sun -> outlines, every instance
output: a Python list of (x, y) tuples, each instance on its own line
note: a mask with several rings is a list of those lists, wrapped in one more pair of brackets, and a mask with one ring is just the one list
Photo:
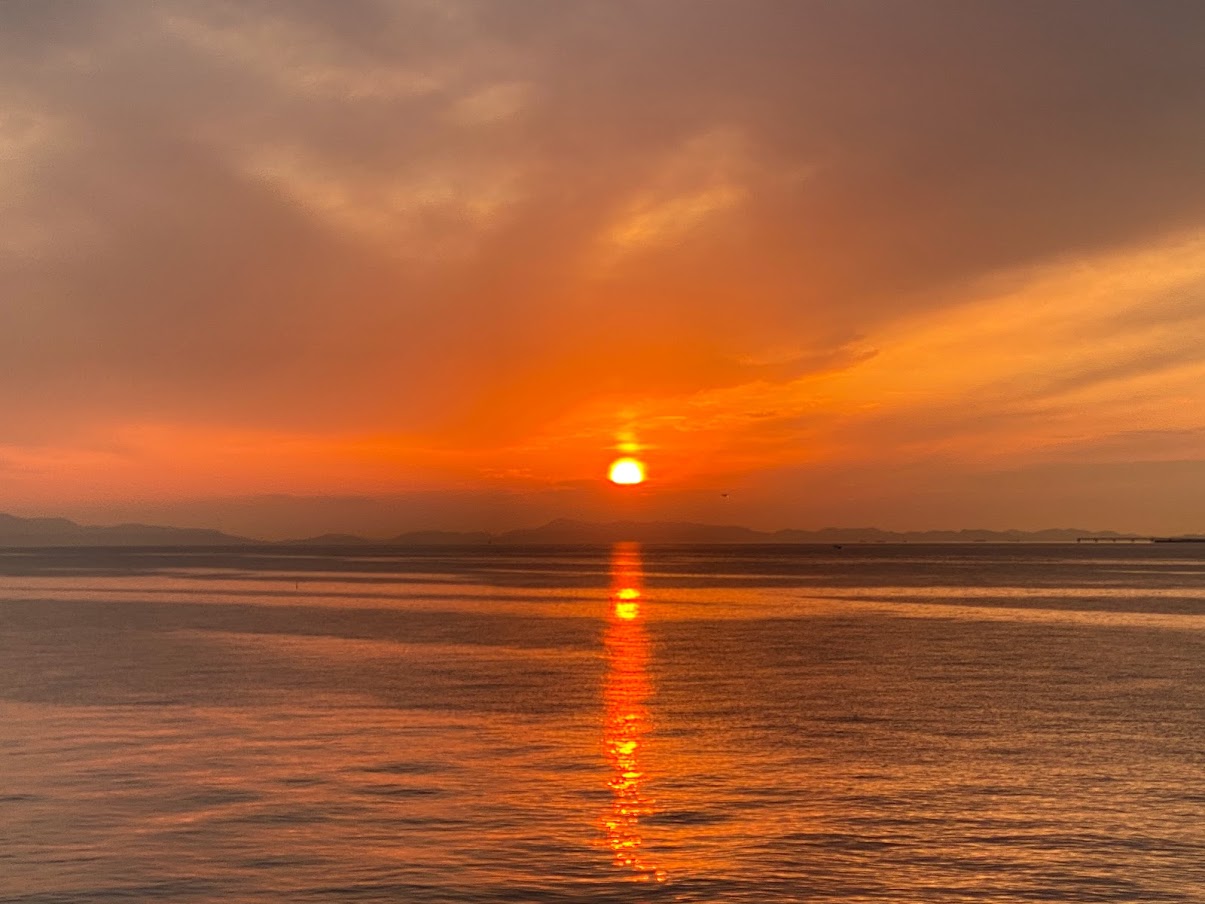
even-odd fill
[(609, 478), (613, 483), (621, 485), (632, 485), (642, 483), (645, 479), (645, 468), (642, 462), (634, 458), (626, 457), (615, 460), (610, 467)]

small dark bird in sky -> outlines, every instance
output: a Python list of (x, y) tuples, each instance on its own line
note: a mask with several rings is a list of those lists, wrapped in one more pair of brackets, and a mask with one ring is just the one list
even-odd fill
[(729, 493), (725, 493), (727, 492), (720, 494), (722, 498), (727, 498), (729, 497)]

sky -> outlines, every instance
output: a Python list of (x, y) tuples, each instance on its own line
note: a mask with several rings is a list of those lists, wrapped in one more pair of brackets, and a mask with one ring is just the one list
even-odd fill
[[(1186, 1), (614, 0), (187, 2), (4, 0), (0, 23), (0, 511), (104, 523), (128, 520), (207, 526), (274, 538), (344, 530), (384, 536), (410, 529), (507, 529), (559, 517), (691, 520), (766, 528), (876, 525), (887, 529), (1076, 527), (1156, 533), (1205, 532), (1205, 5)], [(606, 466), (626, 449), (647, 463), (648, 481), (634, 488), (609, 485)]]

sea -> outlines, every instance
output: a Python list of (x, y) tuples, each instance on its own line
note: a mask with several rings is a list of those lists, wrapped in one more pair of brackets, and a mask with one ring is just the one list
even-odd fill
[(0, 901), (9, 904), (109, 902), (925, 902), (1205, 902), (1205, 544), (653, 546), (545, 548), (16, 549), (0, 551)]

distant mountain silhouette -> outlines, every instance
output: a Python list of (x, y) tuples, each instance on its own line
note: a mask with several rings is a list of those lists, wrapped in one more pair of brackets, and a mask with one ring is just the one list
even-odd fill
[(125, 524), (110, 526), (84, 526), (63, 518), (21, 518), (0, 512), (0, 546), (19, 547), (52, 546), (225, 546), (246, 545), (259, 542), (209, 529), (168, 527), (137, 524)]
[(629, 540), (653, 543), (719, 543), (726, 544), (759, 543), (809, 544), (936, 542), (1042, 542), (1072, 541), (1082, 537), (1113, 538), (1124, 536), (1115, 532), (1097, 532), (1074, 529), (1050, 529), (1031, 532), (1018, 531), (964, 530), (901, 532), (886, 531), (875, 528), (827, 528), (819, 530), (790, 529), (768, 532), (743, 527), (674, 522), (624, 522), (597, 523), (558, 519), (538, 528), (512, 531), (499, 535), (495, 542), (502, 544), (602, 543)]
[(606, 523), (585, 522), (561, 518), (537, 528), (508, 531), (498, 536), (495, 542), (503, 544), (590, 544), (615, 542), (627, 540), (654, 543), (725, 543), (772, 542), (771, 535), (742, 527), (676, 522), (642, 522), (626, 521)]
[(730, 525), (714, 525), (685, 522), (648, 522), (626, 521), (600, 523), (561, 518), (538, 527), (513, 530), (501, 533), (434, 531), (404, 533), (388, 539), (372, 539), (351, 535), (327, 535), (296, 542), (302, 545), (424, 546), (433, 545), (593, 545), (627, 541), (673, 544), (735, 544), (758, 543), (808, 544), (882, 543), (1063, 542), (1084, 538), (1108, 539), (1129, 536), (1109, 531), (1090, 531), (1071, 528), (1034, 531), (949, 530), (942, 531), (896, 532), (872, 528), (827, 528), (819, 530), (788, 529), (770, 532)]
[(774, 532), (769, 542), (833, 543), (902, 542), (1043, 542), (1073, 541), (1081, 537), (1112, 538), (1127, 536), (1110, 531), (1089, 531), (1071, 528), (1030, 531), (1009, 530), (1001, 531), (975, 529), (915, 531), (899, 532), (870, 528), (827, 528), (816, 531), (808, 531), (791, 529)]
[[(538, 527), (493, 534), (484, 532), (418, 531), (403, 533), (387, 539), (373, 539), (351, 534), (333, 533), (274, 544), (312, 547), (385, 546), (568, 545), (606, 544), (623, 541), (675, 544), (724, 544), (769, 543), (795, 544), (1001, 542), (1062, 542), (1085, 538), (1109, 539), (1130, 536), (1111, 531), (1089, 531), (1071, 528), (1034, 531), (950, 530), (899, 532), (870, 528), (827, 528), (819, 530), (792, 529), (767, 532), (738, 526), (658, 521), (624, 521), (601, 523), (560, 518)], [(261, 544), (268, 542), (230, 535), (216, 530), (132, 524), (109, 526), (84, 526), (63, 518), (22, 518), (0, 513), (0, 546), (15, 547), (52, 546), (231, 546)], [(1183, 539), (1201, 539), (1203, 535), (1190, 535)]]

